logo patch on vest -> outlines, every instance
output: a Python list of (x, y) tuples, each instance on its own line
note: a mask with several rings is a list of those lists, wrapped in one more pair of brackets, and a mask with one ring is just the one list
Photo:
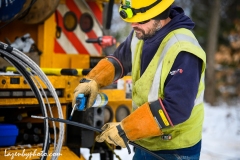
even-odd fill
[(172, 72), (171, 70), (170, 75), (176, 75), (178, 73), (182, 74), (183, 73), (183, 69), (178, 69), (173, 71)]
[(172, 139), (172, 135), (170, 134), (165, 134), (161, 136), (161, 139), (164, 140), (171, 140)]

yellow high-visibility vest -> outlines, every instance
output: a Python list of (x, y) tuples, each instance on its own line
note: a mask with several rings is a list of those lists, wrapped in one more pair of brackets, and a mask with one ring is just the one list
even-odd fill
[(181, 51), (185, 51), (191, 53), (200, 58), (203, 62), (201, 75), (201, 79), (198, 88), (198, 92), (196, 97), (194, 106), (190, 116), (186, 121), (173, 127), (166, 128), (162, 129), (163, 133), (167, 135), (171, 135), (172, 139), (170, 140), (164, 140), (161, 136), (157, 137), (152, 137), (134, 141), (138, 144), (148, 149), (153, 151), (160, 150), (170, 150), (183, 148), (190, 147), (194, 145), (201, 140), (202, 133), (202, 129), (204, 114), (204, 106), (203, 99), (205, 86), (204, 81), (205, 72), (206, 64), (206, 55), (193, 34), (190, 30), (185, 29), (181, 28), (171, 32), (164, 38), (157, 51), (144, 73), (140, 76), (140, 66), (141, 56), (143, 44), (143, 40), (139, 40), (133, 36), (131, 49), (132, 51), (132, 76), (133, 88), (132, 92), (133, 110), (140, 106), (146, 102), (151, 102), (156, 101), (159, 97), (164, 99), (164, 83), (177, 56)]

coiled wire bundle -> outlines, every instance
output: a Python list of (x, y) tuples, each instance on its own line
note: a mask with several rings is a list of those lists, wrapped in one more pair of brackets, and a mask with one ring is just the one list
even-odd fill
[[(4, 43), (0, 42), (0, 56), (7, 61), (18, 70), (18, 71), (25, 79), (31, 88), (37, 99), (43, 115), (45, 117), (53, 117), (52, 111), (46, 94), (39, 80), (41, 80), (42, 84), (46, 84), (45, 85), (51, 94), (56, 104), (58, 112), (58, 118), (63, 118), (62, 108), (60, 103), (56, 92), (55, 89), (47, 77), (36, 63), (26, 55), (18, 50)], [(63, 123), (59, 123), (59, 131), (58, 138), (57, 138), (55, 121), (54, 123), (52, 120), (54, 131), (54, 148), (51, 159), (53, 160), (58, 159), (59, 154), (61, 151), (62, 146), (64, 137), (64, 125)], [(50, 139), (49, 130), (48, 119), (44, 119), (44, 140), (43, 144), (41, 160), (45, 160), (47, 158), (48, 152), (50, 145)], [(47, 111), (49, 111), (49, 116)], [(38, 77), (40, 78), (35, 78)]]

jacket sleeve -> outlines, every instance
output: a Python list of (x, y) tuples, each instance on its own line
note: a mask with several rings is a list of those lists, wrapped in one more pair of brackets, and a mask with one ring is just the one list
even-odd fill
[(131, 43), (133, 32), (133, 30), (126, 39), (126, 40), (119, 45), (115, 52), (110, 56), (113, 56), (119, 60), (123, 67), (123, 76), (127, 75), (130, 71), (131, 73), (132, 65), (132, 60), (131, 55), (132, 57), (131, 48)]
[(194, 106), (194, 103), (198, 90), (200, 79), (202, 67), (202, 60), (196, 56), (190, 53), (182, 51), (183, 52), (180, 52), (175, 61), (165, 82), (164, 94), (164, 98), (162, 101), (165, 108), (174, 126), (175, 125), (181, 123), (185, 121), (190, 117), (192, 110)]

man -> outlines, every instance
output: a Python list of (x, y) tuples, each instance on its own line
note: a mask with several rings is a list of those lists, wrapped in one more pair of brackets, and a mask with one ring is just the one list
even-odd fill
[[(200, 158), (202, 127), (204, 112), (203, 106), (204, 82), (204, 77), (206, 65), (206, 56), (192, 32), (194, 24), (190, 18), (186, 16), (181, 8), (173, 5), (174, 0), (150, 0), (146, 1), (140, 0), (123, 0), (119, 9), (120, 15), (124, 21), (131, 23), (133, 30), (126, 39), (117, 49), (114, 54), (101, 60), (92, 70), (80, 83), (75, 90), (75, 96), (80, 93), (83, 93), (90, 96), (86, 107), (91, 107), (94, 100), (99, 89), (110, 84), (125, 75), (131, 72), (133, 84), (132, 96), (133, 106), (133, 112), (119, 123), (109, 123), (104, 125), (102, 129), (105, 130), (95, 139), (99, 142), (105, 141), (123, 147), (128, 147), (128, 141), (132, 141), (149, 150), (157, 154), (163, 159), (169, 160), (180, 159), (192, 159), (196, 160)], [(156, 158), (142, 150), (136, 148), (133, 159), (138, 160), (142, 159), (151, 160)], [(74, 99), (73, 104), (76, 104)]]

